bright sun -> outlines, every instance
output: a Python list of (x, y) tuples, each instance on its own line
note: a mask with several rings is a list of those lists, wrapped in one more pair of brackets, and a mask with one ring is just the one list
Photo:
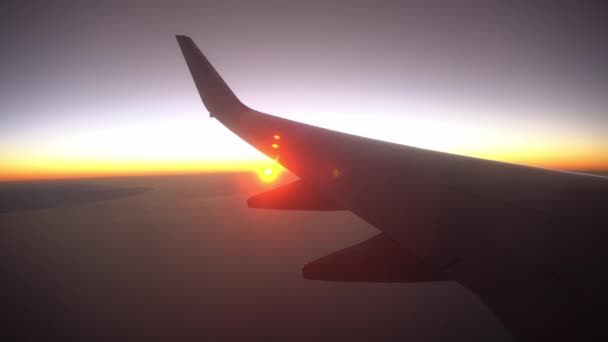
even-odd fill
[(278, 169), (270, 167), (265, 167), (258, 172), (259, 177), (262, 181), (267, 183), (276, 180), (276, 179), (278, 175)]

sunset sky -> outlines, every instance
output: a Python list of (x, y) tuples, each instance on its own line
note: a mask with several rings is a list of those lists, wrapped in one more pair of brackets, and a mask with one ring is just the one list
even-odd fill
[(447, 152), (544, 167), (577, 170), (608, 170), (608, 43), (604, 34), (608, 29), (604, 11), (578, 5), (563, 7), (497, 5), (486, 2), (427, 2), (400, 4), (391, 1), (295, 2), (282, 1), (112, 2), (3, 1), (0, 7), (0, 180), (255, 170), (268, 166), (270, 161), (206, 114), (177, 44), (175, 34), (190, 35), (243, 102), (259, 111), (348, 133)]

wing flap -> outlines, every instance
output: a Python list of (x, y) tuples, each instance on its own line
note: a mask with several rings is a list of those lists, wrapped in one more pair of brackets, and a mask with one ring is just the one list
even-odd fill
[(296, 181), (279, 187), (253, 196), (248, 199), (248, 207), (253, 208), (289, 210), (302, 210), (325, 211), (330, 211), (345, 210), (345, 208), (320, 194), (307, 184), (301, 180)]
[(425, 263), (385, 235), (381, 233), (363, 242), (338, 251), (308, 263), (302, 269), (303, 278), (317, 280), (363, 282), (423, 282), (449, 280), (445, 273)]

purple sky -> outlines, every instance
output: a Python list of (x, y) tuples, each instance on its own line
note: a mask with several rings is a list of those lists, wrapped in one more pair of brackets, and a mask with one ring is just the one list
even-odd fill
[[(0, 7), (0, 104), (0, 162), (18, 164), (26, 158), (41, 160), (109, 160), (113, 159), (207, 161), (262, 158), (205, 114), (174, 38), (175, 33), (190, 35), (237, 94), (249, 106), (268, 113), (344, 131), (444, 151), (499, 159), (526, 150), (556, 158), (559, 151), (572, 154), (588, 151), (584, 158), (608, 158), (608, 105), (608, 68), (607, 11), (598, 6), (574, 4), (563, 6), (528, 2), (496, 4), (492, 1), (464, 2), (331, 1), (298, 3), (285, 1), (99, 2), (3, 1)], [(166, 150), (155, 156), (145, 146), (162, 147), (164, 138)]]

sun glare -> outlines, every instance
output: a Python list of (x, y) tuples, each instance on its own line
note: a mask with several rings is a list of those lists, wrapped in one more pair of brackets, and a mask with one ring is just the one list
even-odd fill
[(266, 183), (273, 182), (277, 178), (279, 173), (278, 169), (270, 167), (266, 167), (262, 169), (261, 169), (258, 173), (260, 180)]

